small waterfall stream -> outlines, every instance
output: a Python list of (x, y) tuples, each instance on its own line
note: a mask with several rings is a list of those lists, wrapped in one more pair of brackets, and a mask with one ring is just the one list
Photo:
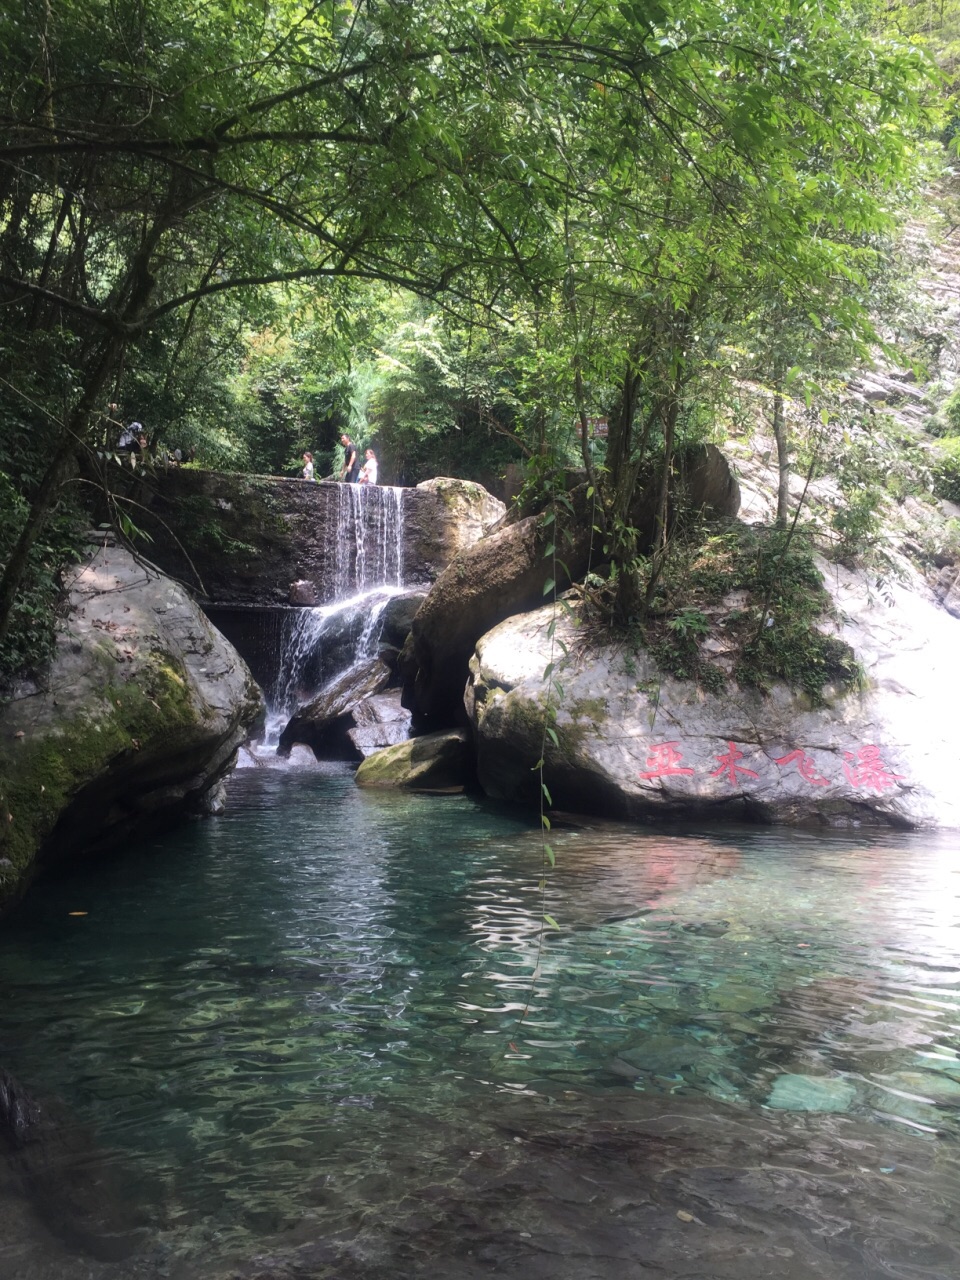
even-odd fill
[(268, 707), (264, 746), (275, 748), (282, 730), (298, 708), (305, 705), (324, 687), (352, 667), (356, 667), (376, 657), (381, 631), (383, 613), (389, 600), (403, 592), (401, 587), (380, 586), (327, 605), (293, 610), (282, 631), (276, 679), (272, 687), (264, 690)]
[(268, 709), (264, 739), (253, 754), (262, 761), (261, 752), (274, 753), (283, 729), (298, 709), (308, 704), (321, 690), (355, 666), (360, 667), (376, 658), (387, 603), (404, 590), (403, 488), (341, 484), (336, 491), (337, 528), (333, 580), (327, 584), (328, 602), (317, 606), (291, 609), (281, 628), (275, 677), (264, 690)]
[(333, 589), (333, 598), (337, 600), (386, 585), (402, 586), (404, 582), (403, 549), (404, 545), (403, 488), (341, 484), (337, 490), (337, 540)]

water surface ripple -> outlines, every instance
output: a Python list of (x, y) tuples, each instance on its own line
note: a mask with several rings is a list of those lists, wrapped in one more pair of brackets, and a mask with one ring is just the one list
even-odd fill
[[(0, 1063), (48, 1107), (63, 1145), (10, 1160), (0, 1175), (0, 1275), (33, 1280), (90, 1277), (470, 1277), (483, 1275), (624, 1280), (648, 1275), (843, 1280), (960, 1276), (958, 1121), (960, 1117), (960, 874), (956, 836), (809, 833), (766, 829), (662, 831), (596, 823), (561, 825), (551, 838), (558, 859), (542, 893), (540, 836), (527, 818), (471, 800), (369, 793), (340, 765), (293, 773), (248, 769), (232, 779), (228, 814), (126, 851), (123, 857), (46, 880), (0, 932)], [(110, 1213), (90, 1212), (78, 1184), (102, 1182)], [(543, 932), (543, 910), (562, 926)]]

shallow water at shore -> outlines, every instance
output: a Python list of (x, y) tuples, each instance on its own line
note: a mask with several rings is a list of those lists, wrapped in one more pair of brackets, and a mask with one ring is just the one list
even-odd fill
[[(960, 1191), (960, 868), (957, 836), (813, 833), (761, 828), (667, 831), (571, 820), (552, 833), (558, 862), (541, 892), (542, 839), (527, 817), (466, 799), (360, 792), (344, 766), (308, 771), (245, 770), (232, 778), (227, 816), (156, 839), (114, 860), (44, 881), (0, 933), (0, 1063), (55, 1112), (59, 1145), (2, 1167), (0, 1274), (18, 1280), (112, 1276), (397, 1276), (708, 1277), (951, 1277), (960, 1274), (960, 1232), (953, 1222)], [(111, 1212), (92, 1215), (81, 1188), (100, 1179)]]

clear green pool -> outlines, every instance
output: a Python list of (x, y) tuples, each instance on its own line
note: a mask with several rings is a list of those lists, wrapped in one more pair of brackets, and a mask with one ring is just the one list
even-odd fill
[[(243, 770), (231, 781), (228, 815), (150, 841), (112, 860), (45, 880), (0, 931), (0, 1063), (41, 1099), (54, 1099), (58, 1124), (83, 1136), (69, 1147), (74, 1177), (105, 1175), (118, 1204), (117, 1248), (57, 1227), (57, 1208), (35, 1202), (59, 1194), (12, 1162), (0, 1181), (0, 1276), (27, 1280), (112, 1276), (523, 1277), (760, 1276), (847, 1278), (960, 1276), (958, 1121), (960, 1113), (960, 841), (955, 837), (881, 833), (821, 834), (759, 828), (676, 832), (587, 823), (553, 832), (557, 863), (542, 894), (540, 835), (528, 818), (467, 799), (360, 792), (343, 766), (308, 771)], [(560, 923), (560, 932), (540, 927), (544, 909)]]

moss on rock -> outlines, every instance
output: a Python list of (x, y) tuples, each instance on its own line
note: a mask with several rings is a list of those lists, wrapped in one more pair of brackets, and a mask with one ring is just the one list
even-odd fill
[(95, 777), (118, 767), (141, 751), (144, 740), (162, 739), (167, 752), (176, 751), (178, 742), (187, 747), (199, 722), (183, 666), (172, 654), (155, 654), (143, 670), (142, 684), (124, 683), (105, 684), (99, 706), (66, 719), (40, 739), (14, 738), (12, 744), (0, 744), (0, 857), (12, 863), (4, 879), (19, 878), (30, 866), (37, 848), (43, 843), (78, 792)]
[(359, 786), (431, 790), (461, 788), (468, 785), (473, 775), (472, 754), (466, 733), (461, 730), (424, 735), (384, 749), (366, 758), (358, 768), (356, 779)]
[(78, 574), (45, 686), (0, 707), (0, 906), (24, 889), (38, 859), (103, 847), (190, 808), (219, 780), (262, 707), (262, 698), (243, 662), (177, 586), (138, 565), (125, 551), (102, 548)]

